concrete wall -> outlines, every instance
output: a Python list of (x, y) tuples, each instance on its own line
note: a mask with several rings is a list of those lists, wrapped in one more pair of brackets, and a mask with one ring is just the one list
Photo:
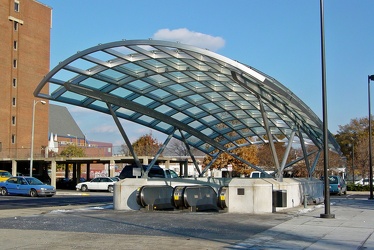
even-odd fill
[[(238, 178), (229, 179), (223, 178), (194, 178), (190, 179), (186, 178), (180, 179), (125, 179), (115, 184), (114, 195), (114, 210), (139, 210), (140, 208), (136, 201), (136, 193), (139, 188), (145, 185), (168, 185), (173, 187), (191, 185), (211, 185), (217, 194), (220, 186), (228, 186), (228, 190), (226, 194), (226, 203), (228, 206), (228, 212), (233, 213), (248, 213), (253, 214), (270, 213), (302, 205), (304, 200), (304, 195), (307, 194), (309, 199), (316, 198), (320, 199), (323, 195), (323, 182), (316, 179), (312, 180), (302, 179), (285, 178), (282, 183), (272, 179), (260, 179)], [(273, 190), (285, 190), (287, 199), (286, 207), (273, 207)]]

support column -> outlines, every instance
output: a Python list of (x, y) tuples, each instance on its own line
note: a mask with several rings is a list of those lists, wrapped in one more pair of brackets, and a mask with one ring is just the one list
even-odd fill
[(68, 178), (69, 180), (69, 164), (67, 163), (65, 163), (65, 178)]
[(55, 187), (56, 187), (56, 174), (57, 176), (56, 162), (54, 158), (51, 163), (51, 185)]
[(114, 175), (115, 177), (115, 162), (114, 160), (110, 160), (109, 169), (109, 176), (113, 177)]
[(273, 135), (271, 133), (270, 129), (267, 115), (265, 110), (264, 105), (260, 96), (258, 96), (259, 103), (260, 107), (260, 109), (264, 124), (264, 128), (265, 128), (267, 134), (270, 147), (271, 150), (274, 163), (278, 171), (280, 171), (280, 166), (279, 161), (277, 156), (275, 147), (273, 139)]
[(90, 163), (87, 163), (86, 176), (86, 180), (89, 180), (90, 178)]
[(126, 144), (129, 149), (130, 152), (134, 159), (136, 165), (141, 168), (142, 172), (143, 172), (142, 164), (140, 162), (138, 157), (133, 148), (131, 143), (118, 118), (111, 105), (112, 104), (106, 103), (109, 110), (122, 136), (125, 141)]
[(188, 160), (187, 160), (186, 161), (185, 160), (183, 164), (184, 166), (184, 177), (188, 177)]
[(73, 165), (73, 174), (72, 172), (73, 176), (72, 177), (74, 185), (75, 184), (77, 184), (77, 163), (74, 162)]
[(11, 171), (12, 176), (17, 176), (17, 161), (13, 159), (12, 162), (12, 173)]
[(81, 182), (80, 181), (81, 175), (81, 163), (77, 163), (77, 183)]

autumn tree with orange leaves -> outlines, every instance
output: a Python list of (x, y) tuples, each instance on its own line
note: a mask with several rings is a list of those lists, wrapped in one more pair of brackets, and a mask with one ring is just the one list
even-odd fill
[[(212, 168), (220, 169), (223, 168), (227, 168), (228, 165), (232, 165), (233, 172), (240, 174), (248, 175), (254, 170), (247, 166), (246, 164), (227, 153), (222, 153), (217, 159), (212, 166)], [(233, 150), (232, 153), (236, 155), (242, 159), (251, 163), (252, 164), (257, 165), (259, 161), (258, 156), (257, 158), (258, 147), (254, 145), (247, 146), (241, 147)], [(209, 164), (212, 159), (208, 154), (203, 161), (203, 165)], [(246, 142), (244, 139), (241, 139), (236, 142), (239, 144)], [(225, 146), (229, 147), (233, 145), (229, 144)]]
[(136, 154), (138, 155), (147, 156), (152, 156), (156, 155), (156, 154), (162, 145), (162, 143), (160, 143), (152, 136), (152, 132), (148, 134), (144, 135), (137, 139), (132, 145)]

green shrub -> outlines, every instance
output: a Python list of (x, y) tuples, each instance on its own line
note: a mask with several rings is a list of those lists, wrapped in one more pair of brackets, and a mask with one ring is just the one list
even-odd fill
[(354, 184), (348, 184), (347, 186), (347, 190), (350, 191), (370, 191), (370, 186), (368, 185), (364, 185), (366, 186), (357, 184), (356, 185)]

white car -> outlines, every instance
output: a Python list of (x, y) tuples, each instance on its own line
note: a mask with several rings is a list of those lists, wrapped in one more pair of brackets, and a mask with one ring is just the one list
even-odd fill
[(102, 191), (106, 190), (110, 192), (113, 192), (114, 187), (114, 183), (118, 182), (117, 181), (117, 179), (110, 177), (96, 177), (90, 181), (79, 183), (76, 186), (76, 190), (84, 192), (92, 190), (102, 190)]
[[(364, 178), (358, 181), (355, 181), (356, 186), (357, 185), (361, 185), (366, 186), (370, 184), (369, 178)], [(373, 186), (374, 184), (374, 176), (373, 178)]]

